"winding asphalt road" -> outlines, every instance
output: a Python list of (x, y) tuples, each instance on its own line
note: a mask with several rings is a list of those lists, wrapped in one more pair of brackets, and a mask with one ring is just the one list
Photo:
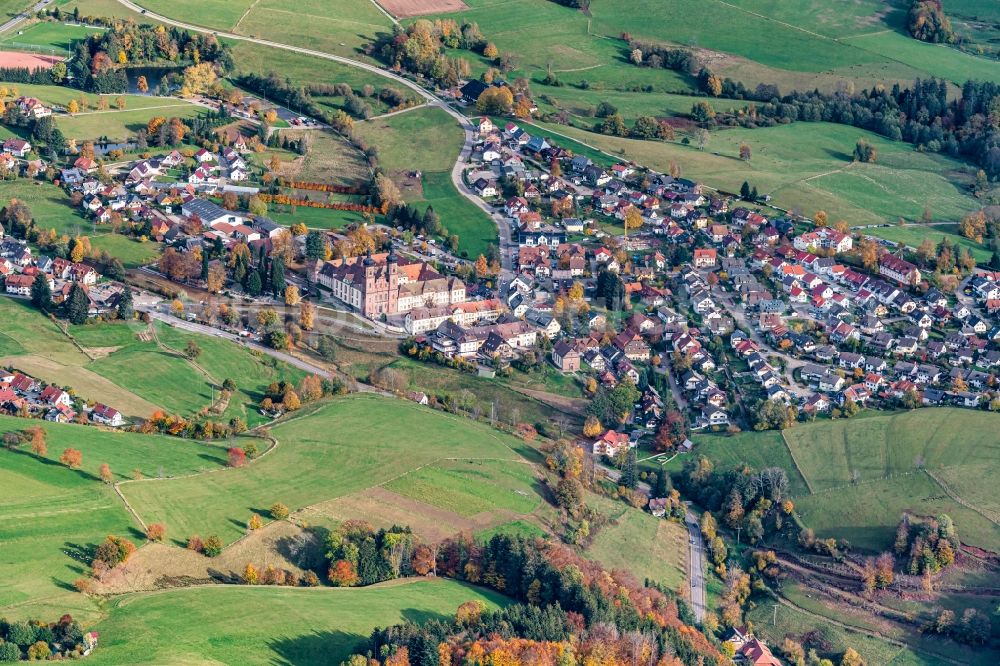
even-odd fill
[(695, 514), (688, 510), (685, 517), (685, 522), (689, 535), (689, 568), (690, 602), (696, 618), (699, 622), (703, 621), (706, 609), (705, 594), (705, 577), (704, 573), (705, 553), (705, 546)]
[(12, 29), (35, 14), (46, 6), (52, 2), (52, 0), (42, 0), (23, 13), (15, 16), (0, 26), (0, 34)]
[[(214, 31), (196, 25), (178, 21), (149, 11), (129, 0), (117, 0), (126, 7), (162, 23), (196, 32), (210, 33), (230, 39), (244, 41), (312, 56), (358, 68), (394, 81), (414, 91), (426, 100), (427, 104), (442, 109), (456, 120), (465, 133), (465, 140), (458, 159), (452, 169), (451, 178), (457, 190), (490, 217), (497, 226), (502, 264), (501, 283), (505, 285), (513, 278), (513, 247), (510, 226), (504, 218), (490, 207), (465, 184), (462, 173), (471, 156), (475, 137), (474, 129), (469, 119), (432, 93), (405, 78), (374, 65), (319, 51), (223, 31)], [(689, 578), (692, 605), (696, 618), (701, 622), (705, 613), (704, 543), (694, 514), (688, 512), (685, 519), (690, 537)], [(177, 319), (151, 310), (149, 315), (183, 329), (232, 340), (258, 350), (309, 372), (327, 375), (325, 370), (294, 356), (243, 340), (236, 336), (217, 329)], [(379, 389), (358, 383), (358, 391), (381, 392)], [(618, 471), (601, 465), (610, 476)], [(640, 484), (648, 491), (648, 484)]]

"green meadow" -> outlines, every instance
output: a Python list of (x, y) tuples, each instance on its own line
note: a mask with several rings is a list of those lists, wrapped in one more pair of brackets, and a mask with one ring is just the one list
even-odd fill
[(295, 4), (294, 8), (279, 0), (261, 0), (254, 2), (247, 0), (175, 0), (143, 0), (139, 4), (152, 12), (208, 28), (295, 45), (348, 57), (359, 57), (361, 48), (380, 33), (391, 32), (392, 24), (389, 18), (370, 2), (350, 2), (343, 0), (303, 0)]
[(996, 437), (1000, 416), (992, 413), (956, 408), (936, 408), (894, 413), (866, 412), (851, 420), (824, 420), (798, 425), (781, 433), (742, 433), (734, 437), (698, 436), (699, 451), (724, 469), (745, 462), (758, 469), (770, 465), (787, 469), (794, 503), (803, 523), (821, 535), (847, 539), (857, 549), (879, 552), (891, 545), (895, 527), (904, 511), (920, 515), (950, 514), (955, 521), (963, 543), (994, 551), (1000, 548), (1000, 526), (997, 522), (999, 506), (989, 491), (992, 476), (1000, 469), (1000, 444)]
[[(227, 378), (236, 381), (237, 388), (223, 413), (210, 415), (213, 420), (226, 422), (238, 416), (252, 428), (266, 419), (255, 409), (269, 383), (283, 380), (297, 384), (304, 375), (302, 371), (223, 340), (179, 331), (164, 324), (155, 325), (160, 345), (150, 337), (148, 327), (138, 322), (93, 323), (69, 327), (73, 341), (54, 323), (22, 301), (3, 297), (0, 301), (0, 311), (6, 324), (0, 325), (5, 363), (41, 379), (75, 389), (83, 399), (102, 401), (130, 416), (147, 417), (157, 408), (190, 418), (219, 398), (220, 385)], [(203, 352), (195, 362), (188, 359), (182, 354), (189, 340), (196, 342)]]
[(504, 606), (510, 602), (500, 594), (445, 579), (412, 579), (364, 588), (298, 588), (210, 586), (115, 598), (108, 606), (109, 617), (95, 626), (101, 637), (100, 647), (88, 660), (96, 665), (134, 663), (190, 664), (195, 663), (286, 664), (313, 665), (340, 663), (356, 650), (363, 650), (373, 628), (408, 621), (449, 620), (463, 602), (481, 600), (489, 610)]
[(144, 519), (165, 522), (181, 534), (217, 534), (228, 542), (240, 536), (252, 511), (261, 512), (275, 502), (283, 502), (293, 511), (391, 481), (419, 467), (452, 457), (521, 461), (520, 441), (477, 423), (457, 417), (447, 417), (409, 402), (366, 395), (354, 395), (312, 408), (273, 427), (272, 433), (279, 443), (273, 451), (249, 466), (203, 477), (193, 477), (154, 484), (128, 483), (121, 486), (124, 494)]
[[(98, 468), (108, 462), (116, 479), (130, 478), (136, 469), (146, 477), (157, 478), (196, 472), (220, 467), (226, 459), (224, 446), (156, 436), (109, 432), (88, 426), (44, 423), (49, 453), (40, 458), (24, 450), (0, 449), (0, 484), (5, 490), (0, 501), (0, 562), (7, 574), (0, 586), (0, 613), (7, 617), (48, 617), (68, 612), (82, 620), (93, 620), (98, 612), (94, 602), (74, 591), (73, 581), (84, 573), (89, 552), (108, 533), (136, 538), (131, 517), (113, 490), (98, 479)], [(71, 470), (56, 462), (65, 448), (78, 448), (84, 456), (80, 470)], [(39, 423), (11, 417), (0, 417), (0, 431), (9, 432)]]
[(459, 250), (472, 259), (485, 252), (488, 243), (495, 243), (496, 227), (490, 218), (474, 204), (460, 194), (451, 181), (451, 169), (458, 157), (464, 142), (464, 133), (454, 119), (438, 108), (421, 108), (383, 119), (374, 119), (355, 125), (356, 131), (378, 149), (379, 163), (386, 172), (401, 178), (407, 173), (418, 170), (422, 172), (421, 192), (404, 193), (405, 201), (421, 210), (430, 204), (438, 214), (442, 225), (452, 234), (459, 235)]

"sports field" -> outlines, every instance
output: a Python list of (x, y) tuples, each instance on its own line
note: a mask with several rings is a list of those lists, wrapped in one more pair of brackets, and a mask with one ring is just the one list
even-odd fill
[(364, 588), (343, 588), (207, 587), (182, 589), (117, 598), (109, 604), (110, 616), (95, 627), (101, 637), (101, 646), (88, 660), (96, 665), (134, 663), (190, 664), (195, 663), (286, 664), (337, 664), (365, 645), (373, 628), (407, 621), (449, 620), (462, 602), (482, 600), (488, 609), (507, 605), (507, 599), (494, 592), (443, 579), (413, 579)]
[[(673, 161), (680, 165), (683, 176), (737, 193), (744, 180), (757, 187), (761, 194), (772, 194), (772, 204), (810, 216), (818, 210), (825, 210), (832, 220), (845, 219), (851, 226), (920, 219), (926, 206), (937, 220), (956, 220), (980, 206), (967, 190), (971, 177), (968, 165), (941, 155), (915, 152), (911, 146), (851, 127), (826, 123), (796, 123), (768, 128), (721, 130), (712, 134), (703, 151), (695, 144), (652, 142), (606, 136), (570, 127), (539, 124), (545, 128), (665, 173)], [(878, 161), (872, 165), (852, 162), (852, 152), (858, 138), (866, 138), (878, 148)], [(748, 163), (738, 159), (740, 143), (751, 146), (752, 156)]]
[(6, 48), (27, 49), (47, 54), (62, 55), (71, 55), (75, 42), (85, 39), (93, 34), (103, 32), (103, 28), (91, 28), (83, 25), (51, 22), (41, 22), (15, 31), (9, 32), (0, 37), (0, 47)]

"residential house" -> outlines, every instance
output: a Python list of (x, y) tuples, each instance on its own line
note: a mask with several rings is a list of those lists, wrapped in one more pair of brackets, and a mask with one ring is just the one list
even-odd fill
[(562, 372), (576, 372), (580, 370), (582, 357), (572, 344), (565, 340), (560, 340), (554, 346), (551, 353), (552, 363)]

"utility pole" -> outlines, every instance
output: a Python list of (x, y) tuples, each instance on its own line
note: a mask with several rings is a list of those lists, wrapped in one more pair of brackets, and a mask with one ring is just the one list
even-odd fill
[(740, 535), (741, 527), (738, 526), (736, 529), (737, 529), (737, 542), (739, 545), (740, 541)]

